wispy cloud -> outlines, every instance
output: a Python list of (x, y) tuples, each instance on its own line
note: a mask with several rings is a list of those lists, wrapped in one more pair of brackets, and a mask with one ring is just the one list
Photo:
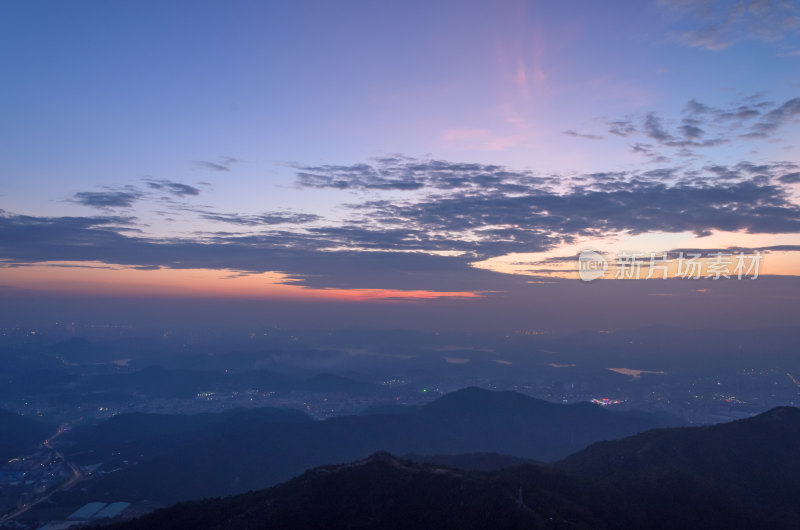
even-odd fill
[(181, 183), (164, 179), (145, 179), (147, 186), (152, 189), (165, 191), (175, 196), (181, 197), (190, 196), (196, 196), (200, 194), (200, 189), (196, 187)]
[(659, 5), (667, 12), (678, 17), (678, 26), (682, 28), (676, 36), (677, 40), (684, 45), (712, 51), (724, 51), (742, 40), (753, 40), (765, 42), (777, 42), (800, 32), (800, 4), (793, 0), (740, 0), (735, 2), (726, 0), (659, 0)]
[(305, 224), (321, 220), (323, 217), (313, 214), (300, 213), (290, 212), (272, 212), (255, 215), (249, 215), (234, 213), (224, 213), (209, 211), (199, 211), (201, 218), (208, 220), (242, 226), (253, 226), (287, 224), (294, 225), (301, 224)]
[(595, 140), (601, 140), (605, 137), (599, 135), (584, 133), (580, 133), (573, 130), (566, 130), (561, 133), (568, 136), (580, 138)]
[(72, 198), (72, 201), (82, 205), (100, 209), (129, 208), (133, 207), (134, 203), (142, 197), (142, 193), (132, 188), (120, 191), (79, 192), (75, 193)]
[(231, 166), (237, 163), (241, 162), (241, 160), (234, 157), (226, 157), (228, 156), (219, 158), (217, 161), (197, 161), (196, 164), (197, 166), (202, 168), (220, 172), (225, 172), (230, 171)]
[(84, 191), (75, 193), (69, 200), (82, 205), (103, 210), (111, 210), (119, 208), (133, 208), (138, 201), (153, 196), (148, 190), (163, 192), (176, 197), (196, 196), (200, 194), (200, 189), (190, 185), (166, 179), (144, 178), (147, 187), (145, 189), (132, 185), (127, 185), (118, 189), (107, 189), (99, 191)]
[(800, 98), (795, 98), (786, 102), (779, 107), (775, 108), (764, 114), (762, 118), (755, 122), (752, 126), (743, 136), (753, 138), (766, 138), (775, 132), (784, 124), (800, 115)]
[[(710, 106), (696, 99), (689, 100), (678, 115), (665, 116), (655, 112), (648, 112), (642, 115), (617, 119), (599, 118), (610, 135), (630, 139), (634, 142), (630, 145), (632, 151), (647, 156), (651, 162), (666, 163), (672, 156), (693, 157), (698, 149), (710, 148), (744, 139), (769, 139), (783, 128), (800, 117), (800, 98), (793, 98), (779, 104), (764, 99), (763, 94), (755, 94), (750, 96), (739, 98), (724, 106)], [(562, 134), (593, 139), (603, 139), (599, 135), (578, 133), (573, 130), (567, 130)]]

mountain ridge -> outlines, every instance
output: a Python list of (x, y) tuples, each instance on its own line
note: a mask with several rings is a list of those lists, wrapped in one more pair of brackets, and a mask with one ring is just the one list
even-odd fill
[[(346, 464), (319, 466), (275, 487), (231, 497), (182, 503), (113, 528), (129, 530), (187, 527), (217, 530), (239, 528), (365, 528), (376, 527), (398, 529), (455, 528), (600, 528), (707, 529), (796, 528), (800, 522), (800, 505), (795, 501), (798, 482), (796, 448), (800, 446), (800, 410), (784, 406), (744, 420), (711, 426), (657, 429), (619, 440), (597, 443), (559, 462), (548, 465), (526, 463), (498, 471), (486, 472), (461, 470), (434, 463), (417, 463), (382, 451)], [(646, 457), (605, 476), (617, 466), (613, 455), (626, 455), (648, 444), (676, 448), (699, 441), (703, 443), (689, 461), (681, 452), (664, 454), (672, 460), (656, 462)], [(750, 487), (745, 493), (729, 484), (730, 476), (713, 473), (714, 466), (703, 468), (698, 465), (710, 457), (732, 468)], [(756, 466), (775, 460), (768, 477), (750, 476), (742, 463), (738, 447), (756, 444), (748, 455)], [(734, 433), (755, 437), (719, 447), (716, 442)], [(788, 493), (765, 504), (763, 500), (781, 487)], [(759, 437), (765, 423), (772, 425), (772, 431)], [(682, 466), (692, 464), (696, 470), (691, 474)]]
[[(405, 413), (342, 417), (310, 422), (269, 422), (231, 421), (215, 426), (213, 431), (199, 434), (181, 445), (115, 473), (86, 482), (84, 493), (67, 492), (61, 495), (77, 503), (84, 500), (148, 499), (168, 503), (200, 497), (230, 495), (279, 483), (319, 465), (352, 461), (381, 450), (397, 454), (418, 454), (498, 453), (540, 461), (555, 461), (595, 441), (617, 438), (666, 424), (661, 417), (632, 417), (614, 413), (595, 405), (558, 405), (515, 393), (498, 393), (477, 389), (467, 389)], [(69, 454), (84, 453), (101, 444), (102, 440), (90, 440), (84, 444), (65, 448)], [(111, 444), (104, 444), (107, 455), (119, 451)], [(137, 446), (134, 442), (125, 450), (136, 455)]]

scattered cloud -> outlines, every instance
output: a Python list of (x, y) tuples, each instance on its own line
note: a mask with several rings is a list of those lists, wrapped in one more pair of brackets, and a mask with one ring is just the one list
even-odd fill
[(389, 157), (377, 158), (367, 163), (348, 165), (331, 165), (313, 166), (295, 165), (297, 182), (300, 187), (316, 188), (413, 191), (428, 188), (440, 190), (471, 189), (475, 190), (498, 189), (522, 191), (534, 183), (544, 184), (546, 179), (534, 176), (530, 171), (511, 170), (503, 166), (472, 163), (454, 163), (438, 160), (426, 160), (397, 155)]
[(678, 135), (668, 132), (661, 118), (654, 113), (648, 113), (643, 122), (643, 131), (646, 136), (664, 146), (671, 147), (685, 148), (706, 147), (713, 147), (729, 141), (729, 139), (719, 136), (715, 138), (702, 139), (705, 132), (702, 128), (698, 127), (699, 120), (684, 120), (682, 125), (678, 127)]
[(800, 172), (792, 172), (781, 176), (778, 180), (783, 183), (787, 184), (800, 183)]
[(560, 242), (569, 242), (579, 236), (599, 236), (615, 232), (638, 234), (650, 231), (679, 232), (690, 231), (700, 236), (708, 235), (714, 230), (760, 233), (795, 233), (800, 231), (800, 207), (790, 201), (782, 187), (755, 179), (732, 183), (714, 183), (702, 185), (692, 182), (665, 184), (658, 179), (632, 175), (627, 181), (597, 182), (589, 186), (575, 187), (565, 193), (545, 193), (534, 190), (526, 194), (487, 193), (482, 195), (457, 193), (446, 197), (406, 203), (382, 202), (364, 205), (373, 219), (378, 219), (387, 226), (417, 227), (426, 234), (449, 234), (451, 247), (471, 251), (483, 257), (511, 252), (533, 252), (549, 248)]
[(304, 224), (313, 222), (323, 219), (319, 216), (314, 214), (287, 212), (273, 212), (254, 215), (223, 213), (208, 211), (199, 211), (201, 218), (208, 220), (242, 226), (255, 226), (285, 224)]
[(629, 136), (637, 132), (637, 129), (634, 124), (631, 120), (618, 120), (606, 122), (609, 127), (608, 132), (615, 135), (625, 137)]
[(165, 191), (171, 194), (179, 197), (192, 196), (196, 196), (200, 194), (200, 189), (189, 185), (165, 179), (145, 179), (148, 186), (153, 189)]
[[(696, 156), (699, 149), (711, 148), (744, 139), (769, 139), (779, 132), (781, 128), (790, 123), (797, 122), (800, 117), (800, 98), (793, 98), (779, 104), (765, 100), (762, 93), (736, 99), (726, 106), (713, 107), (695, 99), (688, 101), (677, 118), (667, 118), (655, 112), (648, 112), (641, 116), (632, 116), (617, 120), (601, 118), (609, 134), (630, 139), (634, 142), (630, 146), (632, 151), (648, 157), (651, 162), (666, 163), (674, 155), (686, 158)], [(582, 134), (568, 129), (562, 134), (593, 139), (603, 139), (597, 135)]]
[(147, 189), (160, 191), (176, 197), (196, 196), (200, 194), (200, 189), (190, 185), (165, 179), (147, 178), (143, 179), (147, 186), (145, 190), (133, 185), (128, 185), (118, 189), (108, 189), (100, 191), (90, 191), (76, 192), (69, 201), (83, 205), (103, 210), (112, 210), (118, 208), (133, 208), (135, 203), (152, 195), (147, 192)]
[(765, 138), (771, 135), (779, 129), (783, 124), (800, 116), (800, 98), (795, 98), (785, 102), (780, 106), (771, 110), (762, 116), (759, 120), (755, 122), (747, 132), (742, 135), (743, 137), (754, 138)]
[(688, 47), (699, 48), (711, 51), (722, 51), (744, 40), (752, 40), (764, 42), (777, 42), (800, 32), (800, 5), (794, 0), (739, 0), (735, 2), (727, 0), (659, 0), (659, 5), (668, 13), (676, 17), (678, 32), (675, 36), (678, 42)]
[[(778, 234), (800, 234), (800, 208), (785, 187), (800, 180), (800, 168), (791, 162), (710, 164), (697, 168), (681, 165), (581, 174), (543, 174), (503, 166), (417, 158), (395, 155), (351, 165), (294, 166), (299, 186), (347, 190), (416, 191), (409, 194), (374, 195), (346, 205), (347, 219), (336, 222), (307, 212), (274, 211), (257, 214), (229, 213), (178, 204), (175, 210), (234, 227), (232, 232), (204, 232), (157, 240), (139, 231), (136, 219), (116, 216), (46, 218), (0, 212), (0, 254), (19, 264), (53, 261), (91, 261), (141, 268), (205, 268), (252, 272), (279, 271), (300, 284), (318, 287), (383, 288), (441, 288), (442, 278), (447, 278), (447, 290), (470, 291), (497, 281), (498, 273), (476, 271), (469, 263), (514, 252), (543, 252), (589, 237), (652, 232), (692, 232), (703, 238), (715, 231)], [(100, 208), (130, 208), (143, 192), (131, 189), (77, 193), (74, 200)], [(655, 116), (647, 116), (641, 128), (652, 142), (635, 146), (646, 151), (668, 142), (684, 141)], [(147, 179), (149, 188), (183, 197), (196, 188), (168, 180)], [(715, 115), (713, 109), (692, 105), (692, 113)]]
[(196, 165), (202, 168), (220, 172), (225, 172), (230, 171), (231, 166), (237, 163), (241, 162), (241, 160), (233, 157), (222, 157), (216, 161), (197, 161)]
[(600, 135), (590, 134), (584, 133), (580, 133), (573, 130), (566, 130), (561, 133), (569, 136), (575, 137), (594, 140), (602, 140), (604, 137)]
[(132, 187), (119, 191), (80, 192), (73, 194), (72, 201), (82, 205), (105, 210), (117, 208), (132, 208), (135, 202), (142, 198), (142, 193)]
[(439, 291), (472, 292), (500, 284), (510, 287), (523, 280), (471, 267), (466, 257), (439, 256), (427, 253), (379, 251), (369, 252), (354, 250), (325, 251), (330, 244), (322, 233), (309, 235), (281, 232), (247, 236), (225, 234), (197, 239), (184, 238), (167, 240), (125, 235), (116, 229), (116, 225), (130, 223), (130, 219), (115, 217), (31, 217), (7, 214), (0, 215), (0, 248), (5, 260), (19, 265), (58, 261), (87, 261), (121, 265), (145, 270), (158, 268), (191, 269), (224, 269), (252, 273), (273, 271), (289, 274), (295, 284), (319, 288), (429, 289)]

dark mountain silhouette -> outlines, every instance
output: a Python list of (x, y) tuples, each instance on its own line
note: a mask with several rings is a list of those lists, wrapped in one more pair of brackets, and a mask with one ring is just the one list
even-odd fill
[[(433, 427), (439, 439), (440, 453), (495, 452), (543, 461), (553, 461), (572, 453), (596, 441), (617, 439), (629, 434), (631, 429), (639, 432), (659, 426), (673, 426), (683, 423), (674, 417), (637, 412), (613, 412), (588, 402), (562, 405), (533, 398), (514, 392), (493, 392), (471, 387), (444, 396), (412, 414)], [(435, 451), (428, 450), (420, 454), (435, 454)]]
[(405, 459), (420, 464), (434, 464), (447, 467), (464, 470), (485, 471), (494, 471), (519, 466), (525, 464), (539, 464), (534, 460), (495, 453), (472, 453), (468, 454), (446, 455), (427, 455), (423, 456), (410, 454), (403, 457)]
[(392, 403), (380, 403), (382, 404), (371, 405), (362, 410), (359, 414), (364, 415), (398, 414), (403, 414), (417, 410), (420, 406), (410, 405), (404, 405)]
[[(595, 441), (615, 439), (652, 428), (677, 423), (657, 416), (617, 414), (592, 404), (557, 405), (511, 392), (497, 392), (468, 388), (445, 396), (427, 405), (402, 414), (351, 416), (312, 422), (286, 422), (226, 421), (202, 432), (194, 432), (191, 439), (118, 472), (87, 482), (82, 492), (69, 492), (76, 502), (90, 498), (94, 500), (141, 499), (170, 502), (208, 496), (228, 495), (277, 484), (315, 466), (352, 461), (378, 451), (423, 455), (493, 452), (542, 461), (557, 460)], [(102, 447), (106, 454), (137, 451), (137, 439), (146, 445), (153, 437), (144, 432), (137, 438), (127, 438), (122, 450), (114, 447), (119, 441), (113, 434), (109, 440), (87, 438), (79, 447), (65, 448), (68, 454), (85, 454), (94, 447)], [(125, 415), (115, 421), (126, 422)]]
[(403, 529), (449, 528), (598, 528), (707, 529), (800, 528), (800, 477), (797, 450), (800, 445), (800, 409), (778, 408), (753, 418), (710, 427), (659, 429), (616, 441), (598, 443), (558, 463), (548, 465), (526, 464), (493, 472), (465, 471), (434, 464), (421, 464), (379, 453), (351, 464), (319, 467), (278, 486), (233, 497), (183, 503), (116, 527), (122, 530), (177, 528), (220, 529), (249, 528), (380, 528)]
[(597, 443), (557, 464), (558, 468), (575, 475), (603, 480), (631, 499), (648, 499), (647, 508), (651, 515), (660, 514), (675, 521), (685, 512), (673, 513), (675, 506), (695, 506), (697, 512), (702, 501), (709, 524), (725, 521), (734, 526), (739, 518), (759, 513), (756, 522), (774, 524), (792, 523), (794, 528), (800, 528), (800, 408), (780, 407), (751, 418), (713, 426), (654, 430), (621, 440)]
[[(549, 523), (550, 512), (538, 513), (524, 505), (518, 507), (519, 483), (514, 477), (461, 471), (430, 464), (418, 464), (396, 458), (387, 453), (377, 453), (363, 460), (345, 465), (320, 467), (284, 484), (265, 490), (227, 498), (180, 504), (113, 528), (132, 530), (146, 529), (153, 530), (180, 528), (226, 529), (256, 528), (307, 529), (381, 528), (390, 529), (438, 529), (535, 528)], [(563, 500), (553, 503), (570, 515), (571, 522), (583, 523), (582, 527), (588, 528), (593, 520)], [(546, 475), (546, 471), (533, 468), (538, 475)]]
[(259, 425), (287, 422), (312, 422), (311, 418), (300, 410), (266, 407), (252, 409), (236, 409), (221, 413), (206, 413), (183, 415), (136, 413), (118, 415), (95, 425), (79, 427), (64, 437), (65, 445), (64, 452), (81, 465), (105, 461), (107, 467), (114, 467), (124, 460), (136, 461), (160, 455), (167, 454), (210, 434), (236, 428), (244, 423)]
[(0, 461), (5, 462), (10, 459), (20, 456), (34, 449), (56, 430), (56, 427), (49, 424), (4, 410), (0, 410)]

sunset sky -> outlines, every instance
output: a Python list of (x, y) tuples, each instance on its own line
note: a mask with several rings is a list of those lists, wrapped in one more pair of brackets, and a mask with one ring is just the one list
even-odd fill
[[(150, 2), (146, 1), (10, 2), (0, 3), (0, 301), (0, 317), (20, 320), (40, 313), (49, 318), (128, 319), (134, 311), (114, 312), (156, 298), (177, 312), (199, 303), (260, 308), (257, 313), (297, 326), (335, 314), (330, 325), (424, 326), (476, 326), (575, 329), (655, 324), (740, 326), (797, 323), (800, 306), (800, 4), (792, 1), (460, 1), (424, 2)], [(618, 252), (764, 255), (758, 279), (615, 281), (613, 262)], [(586, 284), (576, 277), (576, 255), (585, 248), (597, 249), (613, 263), (606, 280)]]

